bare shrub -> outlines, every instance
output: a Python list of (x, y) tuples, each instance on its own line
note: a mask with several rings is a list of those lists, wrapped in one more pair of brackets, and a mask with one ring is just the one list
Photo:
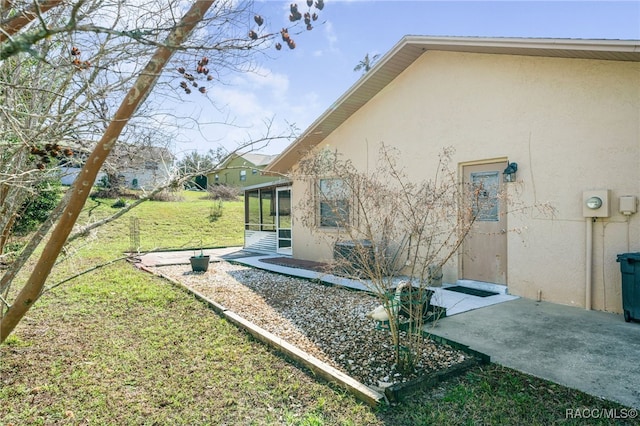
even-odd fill
[(213, 222), (217, 221), (223, 214), (223, 201), (220, 199), (211, 207), (209, 217), (209, 221)]
[(207, 189), (209, 199), (227, 201), (234, 201), (240, 196), (241, 192), (239, 188), (232, 186), (221, 184), (217, 185), (210, 185)]
[(184, 197), (178, 192), (170, 190), (164, 190), (159, 192), (152, 195), (149, 199), (151, 201), (174, 202), (183, 201)]
[[(424, 323), (428, 317), (437, 318), (439, 311), (428, 312), (434, 291), (428, 288), (441, 285), (443, 266), (454, 257), (469, 234), (474, 223), (498, 206), (506, 206), (502, 214), (525, 213), (534, 208), (545, 214), (553, 214), (553, 208), (547, 203), (529, 206), (493, 186), (492, 182), (468, 183), (460, 182), (456, 164), (452, 161), (454, 149), (450, 147), (442, 149), (437, 162), (429, 172), (430, 176), (421, 180), (409, 176), (399, 160), (399, 151), (382, 143), (380, 149), (376, 166), (361, 172), (350, 160), (342, 160), (337, 153), (326, 148), (309, 155), (299, 163), (294, 179), (306, 182), (307, 193), (296, 207), (298, 218), (305, 227), (334, 245), (333, 269), (341, 274), (360, 281), (379, 298), (381, 305), (367, 315), (389, 328), (399, 371), (412, 370), (424, 343), (423, 335)], [(408, 316), (407, 333), (401, 333), (400, 315)], [(487, 193), (496, 194), (487, 198)]]
[[(379, 298), (381, 305), (370, 317), (384, 323), (389, 329), (399, 370), (409, 371), (415, 368), (414, 361), (423, 344), (422, 331), (429, 304), (433, 291), (428, 289), (434, 280), (433, 272), (438, 271), (456, 253), (474, 221), (467, 190), (458, 180), (455, 165), (451, 164), (453, 148), (444, 148), (432, 178), (418, 181), (407, 176), (398, 161), (399, 151), (382, 144), (376, 167), (364, 172), (357, 169), (351, 161), (340, 159), (337, 153), (325, 150), (308, 157), (299, 164), (299, 178), (309, 181), (309, 192), (299, 207), (302, 223), (313, 231), (328, 226), (333, 227), (337, 232), (319, 234), (334, 240), (337, 255), (340, 248), (348, 247), (347, 255), (337, 256), (333, 263), (335, 269), (363, 283)], [(401, 334), (399, 318), (400, 312), (409, 317), (409, 331)]]
[(126, 189), (102, 188), (100, 187), (94, 191), (89, 196), (94, 199), (96, 198), (103, 199), (134, 199), (138, 198), (138, 194), (136, 192)]

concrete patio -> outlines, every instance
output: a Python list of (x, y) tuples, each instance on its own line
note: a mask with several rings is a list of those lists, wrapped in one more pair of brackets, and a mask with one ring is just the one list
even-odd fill
[(439, 322), (429, 332), (466, 345), (475, 350), (490, 355), (493, 362), (582, 391), (589, 394), (615, 401), (634, 408), (640, 408), (640, 323), (626, 323), (621, 315), (519, 298), (519, 299), (445, 318)]

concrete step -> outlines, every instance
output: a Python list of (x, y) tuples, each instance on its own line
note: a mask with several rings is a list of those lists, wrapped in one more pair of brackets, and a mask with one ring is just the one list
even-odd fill
[[(497, 284), (465, 279), (461, 279), (456, 281), (455, 285), (482, 290), (489, 291), (504, 295), (508, 294), (508, 287), (504, 285)], [(446, 289), (446, 284), (442, 287)]]

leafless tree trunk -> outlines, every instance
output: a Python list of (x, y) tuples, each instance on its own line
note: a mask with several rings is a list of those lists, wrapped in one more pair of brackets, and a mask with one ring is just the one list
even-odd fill
[(100, 141), (91, 154), (71, 190), (69, 200), (31, 275), (0, 322), (0, 342), (4, 341), (23, 317), (40, 295), (47, 277), (51, 270), (84, 205), (99, 171), (131, 116), (145, 99), (155, 84), (162, 70), (178, 47), (183, 43), (215, 1), (197, 1), (183, 17), (177, 27), (172, 31), (163, 45), (159, 46), (143, 71), (123, 101)]

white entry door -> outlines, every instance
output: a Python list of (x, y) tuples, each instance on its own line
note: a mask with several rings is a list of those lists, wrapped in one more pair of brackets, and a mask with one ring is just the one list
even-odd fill
[(505, 205), (503, 194), (503, 178), (502, 173), (507, 165), (505, 162), (463, 166), (464, 179), (468, 192), (471, 210), (476, 219), (463, 245), (462, 264), (462, 278), (472, 280), (507, 285), (507, 221)]
[(292, 255), (291, 217), (291, 187), (283, 187), (276, 190), (276, 221), (277, 243), (277, 253)]

